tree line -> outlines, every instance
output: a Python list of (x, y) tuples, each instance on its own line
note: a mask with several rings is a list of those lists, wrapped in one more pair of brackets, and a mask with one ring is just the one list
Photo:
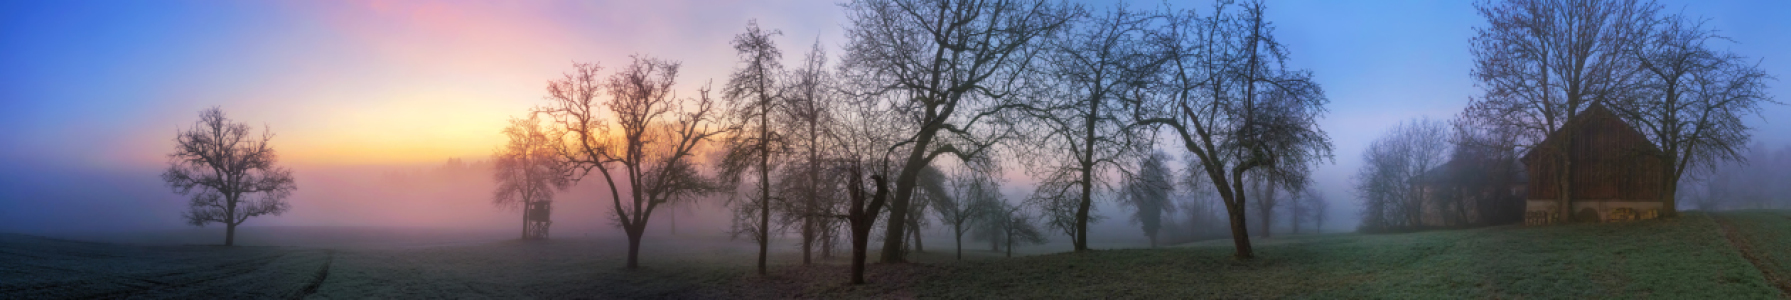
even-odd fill
[[(871, 238), (882, 238), (879, 262), (902, 263), (910, 251), (921, 251), (920, 226), (948, 226), (961, 250), (964, 236), (1010, 252), (1018, 245), (1044, 243), (1048, 230), (1062, 231), (1078, 252), (1087, 251), (1095, 201), (1118, 201), (1135, 212), (1131, 218), (1155, 244), (1159, 233), (1180, 211), (1183, 225), (1231, 235), (1238, 259), (1253, 259), (1247, 208), (1258, 207), (1259, 233), (1266, 236), (1273, 210), (1293, 211), (1293, 229), (1322, 216), (1323, 200), (1311, 191), (1310, 168), (1331, 158), (1331, 142), (1317, 124), (1328, 101), (1309, 71), (1290, 66), (1291, 50), (1278, 40), (1261, 1), (1219, 1), (1204, 11), (1168, 7), (1137, 9), (1122, 4), (1102, 9), (1042, 0), (854, 0), (841, 5), (848, 18), (841, 54), (832, 57), (818, 40), (793, 66), (785, 67), (777, 31), (750, 22), (731, 42), (739, 61), (716, 95), (711, 84), (692, 90), (678, 89), (681, 62), (639, 53), (614, 70), (597, 63), (574, 63), (564, 75), (546, 82), (545, 101), (502, 131), (510, 140), (494, 154), (494, 204), (512, 208), (553, 201), (557, 190), (593, 182), (603, 187), (611, 221), (628, 235), (627, 269), (639, 268), (639, 248), (649, 221), (661, 209), (724, 194), (734, 215), (732, 234), (759, 243), (758, 273), (765, 274), (769, 237), (783, 231), (800, 236), (804, 263), (848, 240), (853, 258), (852, 283), (862, 283)], [(239, 140), (246, 136), (246, 126), (230, 125), (214, 108), (190, 134), (186, 132), (166, 178), (182, 194), (202, 185), (216, 189), (194, 193), (194, 224), (222, 219), (230, 228), (249, 216), (284, 212), (292, 186), (289, 171), (273, 166), (272, 150), (260, 151), (268, 138), (216, 149), (218, 132)], [(997, 178), (1017, 166), (1040, 183), (1022, 199), (1007, 199)], [(229, 155), (248, 153), (249, 162), (209, 160), (221, 149)], [(210, 170), (225, 180), (194, 176)], [(243, 203), (244, 193), (267, 196)]]
[[(1257, 197), (1265, 231), (1277, 196), (1245, 189), (1306, 191), (1311, 166), (1329, 158), (1330, 141), (1316, 123), (1327, 100), (1309, 72), (1288, 67), (1289, 50), (1275, 39), (1261, 2), (1219, 2), (1205, 15), (1190, 9), (1136, 9), (1121, 5), (1096, 12), (1079, 5), (1041, 1), (962, 1), (862, 0), (843, 4), (849, 20), (843, 52), (835, 64), (818, 41), (792, 68), (784, 66), (778, 31), (751, 22), (731, 43), (739, 59), (715, 102), (706, 86), (691, 95), (674, 94), (679, 63), (639, 54), (622, 70), (605, 77), (597, 64), (574, 64), (574, 71), (548, 84), (549, 103), (530, 113), (547, 121), (549, 147), (557, 149), (560, 174), (576, 183), (596, 174), (608, 190), (615, 221), (630, 235), (629, 268), (634, 268), (643, 228), (655, 209), (709, 195), (725, 195), (734, 217), (732, 234), (759, 243), (758, 273), (766, 273), (765, 254), (774, 232), (798, 235), (805, 265), (849, 238), (853, 254), (854, 282), (861, 282), (870, 239), (881, 238), (880, 262), (904, 263), (907, 251), (921, 251), (920, 226), (947, 226), (961, 255), (965, 236), (1001, 250), (1045, 241), (1044, 228), (1062, 231), (1078, 252), (1086, 251), (1095, 200), (1123, 202), (1152, 243), (1174, 207), (1171, 195), (1214, 200), (1223, 206), (1189, 205), (1190, 214), (1227, 217), (1241, 260), (1252, 257), (1245, 226), (1246, 196)], [(1006, 199), (997, 177), (1016, 165), (1041, 182), (1025, 199)], [(1284, 196), (1298, 216), (1314, 215), (1314, 197)], [(1158, 145), (1182, 145), (1185, 168), (1177, 172)]]

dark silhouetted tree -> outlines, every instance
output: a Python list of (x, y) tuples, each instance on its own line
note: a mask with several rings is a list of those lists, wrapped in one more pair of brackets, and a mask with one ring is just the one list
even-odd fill
[(865, 174), (863, 166), (854, 164), (848, 167), (847, 173), (849, 177), (848, 192), (851, 201), (848, 218), (851, 226), (853, 242), (851, 283), (856, 284), (865, 284), (864, 275), (870, 232), (878, 214), (887, 202), (889, 196), (886, 182), (881, 175), (873, 175), (869, 177), (872, 192), (866, 192), (866, 183), (862, 178)]
[(254, 136), (248, 124), (231, 122), (218, 106), (200, 111), (200, 120), (191, 128), (177, 133), (175, 152), (169, 155), (169, 167), (160, 177), (178, 194), (191, 196), (188, 210), (183, 215), (191, 226), (203, 226), (209, 223), (223, 223), (226, 228), (225, 246), (233, 246), (235, 229), (249, 218), (264, 215), (280, 215), (291, 207), (286, 200), (296, 188), (291, 171), (284, 167), (276, 166), (277, 156), (269, 142), (274, 135), (265, 127), (259, 137)]
[(1161, 85), (1155, 95), (1140, 98), (1135, 110), (1139, 123), (1166, 126), (1177, 143), (1194, 156), (1200, 173), (1205, 174), (1219, 196), (1229, 217), (1237, 259), (1253, 259), (1245, 217), (1247, 198), (1244, 192), (1246, 174), (1256, 174), (1284, 188), (1294, 188), (1304, 182), (1297, 174), (1331, 156), (1330, 138), (1316, 124), (1328, 101), (1309, 71), (1291, 69), (1287, 62), (1290, 51), (1274, 37), (1272, 24), (1263, 18), (1264, 7), (1261, 2), (1246, 2), (1240, 12), (1228, 12), (1232, 5), (1228, 0), (1216, 4), (1211, 15), (1203, 18), (1190, 11), (1172, 13), (1166, 27), (1159, 28), (1163, 50), (1169, 55), (1166, 70), (1159, 75)]
[[(1595, 0), (1577, 1), (1506, 0), (1477, 3), (1476, 8), (1489, 24), (1475, 28), (1476, 36), (1470, 41), (1470, 50), (1476, 61), (1471, 73), (1484, 93), (1471, 100), (1467, 111), (1494, 126), (1509, 128), (1521, 137), (1520, 146), (1555, 158), (1558, 182), (1559, 195), (1557, 211), (1568, 212), (1573, 201), (1573, 157), (1564, 150), (1574, 148), (1573, 131), (1561, 131), (1559, 147), (1537, 147), (1582, 110), (1599, 101), (1611, 104), (1633, 90), (1640, 74), (1627, 48), (1643, 35), (1644, 24), (1658, 9), (1658, 5), (1640, 0)], [(1570, 213), (1559, 213), (1560, 221), (1573, 221)]]
[(1364, 200), (1362, 228), (1368, 231), (1415, 228), (1419, 226), (1426, 195), (1418, 190), (1417, 184), (1428, 181), (1425, 177), (1429, 171), (1443, 164), (1448, 155), (1450, 137), (1447, 124), (1441, 121), (1423, 118), (1404, 122), (1389, 130), (1371, 143), (1363, 155), (1364, 164), (1353, 179), (1358, 196)]
[[(596, 170), (609, 190), (612, 207), (612, 220), (627, 233), (629, 244), (627, 269), (637, 269), (640, 242), (652, 213), (663, 204), (696, 200), (700, 196), (721, 190), (718, 183), (701, 175), (694, 160), (698, 147), (723, 132), (713, 124), (714, 105), (705, 86), (695, 98), (679, 98), (671, 91), (679, 68), (679, 63), (647, 57), (634, 56), (632, 64), (601, 82), (597, 79), (600, 68), (594, 64), (575, 64), (575, 70), (563, 79), (550, 82), (547, 89), (551, 103), (538, 111), (553, 116), (559, 135), (568, 145), (559, 153), (569, 165), (570, 176), (576, 181)], [(605, 94), (610, 97), (607, 101), (597, 102)]]
[[(963, 240), (966, 234), (976, 229), (991, 213), (986, 211), (999, 209), (998, 203), (1001, 197), (998, 183), (993, 178), (975, 171), (966, 171), (949, 179), (950, 193), (947, 197), (930, 197), (931, 202), (930, 206), (938, 215), (940, 220), (950, 227), (955, 241), (957, 259), (962, 260), (963, 248)], [(924, 171), (923, 176), (946, 176), (942, 174), (930, 175), (926, 173), (941, 173), (930, 168)]]
[(1708, 170), (1725, 161), (1745, 161), (1742, 153), (1751, 138), (1750, 128), (1743, 122), (1744, 115), (1759, 115), (1763, 104), (1774, 103), (1766, 82), (1773, 78), (1745, 57), (1715, 48), (1708, 43), (1726, 40), (1714, 30), (1704, 28), (1705, 22), (1692, 20), (1679, 15), (1668, 15), (1650, 19), (1641, 25), (1643, 32), (1626, 47), (1642, 70), (1637, 89), (1627, 90), (1636, 94), (1610, 105), (1661, 149), (1657, 159), (1668, 169), (1661, 173), (1665, 187), (1659, 196), (1664, 203), (1663, 217), (1676, 216), (1678, 183), (1692, 170)]
[[(732, 43), (741, 62), (728, 81), (723, 93), (730, 104), (726, 121), (735, 133), (725, 140), (727, 154), (721, 164), (721, 177), (730, 184), (742, 181), (749, 170), (757, 173), (758, 193), (732, 202), (736, 209), (735, 235), (750, 235), (759, 245), (757, 269), (760, 275), (765, 275), (770, 229), (770, 213), (773, 199), (770, 173), (774, 167), (772, 161), (789, 150), (784, 137), (773, 129), (783, 125), (785, 118), (779, 118), (778, 124), (772, 124), (774, 115), (783, 107), (782, 88), (777, 80), (782, 76), (781, 52), (770, 38), (782, 32), (761, 30), (755, 20), (749, 22), (744, 33), (736, 36)], [(757, 214), (755, 218), (740, 214)]]
[(1131, 117), (1123, 97), (1136, 97), (1139, 91), (1148, 87), (1164, 57), (1146, 41), (1152, 37), (1147, 28), (1164, 18), (1129, 10), (1120, 4), (1105, 13), (1070, 24), (1063, 35), (1051, 40), (1042, 56), (1044, 78), (1054, 84), (1044, 92), (1048, 96), (1027, 107), (1032, 141), (1020, 149), (1022, 159), (1042, 178), (1031, 200), (1048, 210), (1049, 224), (1066, 232), (1070, 237), (1074, 251), (1087, 251), (1088, 224), (1099, 220), (1091, 211), (1096, 195), (1113, 191), (1110, 181), (1102, 175), (1130, 172), (1122, 170), (1148, 154), (1150, 135), (1145, 126), (1136, 126)]
[(1012, 205), (1000, 200), (998, 209), (988, 210), (995, 214), (985, 221), (1000, 225), (1001, 233), (1000, 241), (1004, 244), (1007, 257), (1012, 257), (1014, 248), (1018, 245), (1039, 245), (1048, 242), (1044, 234), (1038, 228), (1035, 221), (1036, 217), (1026, 212), (1023, 206)]
[(788, 73), (784, 81), (784, 115), (789, 121), (781, 124), (786, 137), (785, 142), (792, 146), (792, 151), (787, 159), (783, 183), (788, 197), (784, 214), (800, 227), (804, 264), (809, 264), (816, 242), (821, 243), (822, 257), (830, 257), (838, 223), (828, 215), (839, 207), (845, 198), (838, 188), (830, 186), (825, 166), (830, 158), (828, 149), (833, 142), (827, 136), (834, 134), (837, 120), (832, 102), (840, 100), (827, 66), (826, 53), (818, 40), (806, 56), (801, 67)]
[(1173, 212), (1174, 208), (1169, 196), (1173, 193), (1172, 175), (1167, 164), (1171, 158), (1165, 153), (1158, 151), (1139, 162), (1137, 174), (1128, 179), (1121, 193), (1121, 204), (1133, 209), (1133, 221), (1141, 225), (1141, 229), (1149, 240), (1152, 248), (1157, 247), (1159, 241), (1158, 233), (1162, 226), (1165, 214)]
[(1067, 23), (1078, 8), (1038, 1), (918, 0), (858, 0), (843, 4), (849, 21), (841, 78), (856, 86), (853, 101), (873, 101), (873, 107), (901, 115), (881, 125), (904, 130), (902, 140), (883, 146), (901, 149), (892, 194), (882, 262), (904, 262), (905, 231), (920, 169), (941, 155), (950, 154), (966, 161), (987, 151), (1010, 131), (1000, 129), (1016, 103), (1027, 101), (1026, 88), (1036, 82), (1023, 79), (1034, 72), (1033, 63), (1044, 41)]
[(889, 146), (901, 137), (901, 126), (890, 126), (888, 120), (896, 115), (870, 101), (843, 101), (838, 104), (835, 116), (840, 118), (827, 136), (829, 157), (825, 168), (830, 176), (829, 187), (839, 187), (844, 189), (847, 201), (844, 214), (836, 215), (847, 221), (852, 246), (852, 284), (861, 284), (865, 282), (863, 274), (868, 251), (868, 243), (880, 213), (885, 210), (890, 199), (888, 177), (894, 169), (891, 157), (894, 152)]
[(1287, 216), (1289, 221), (1290, 228), (1290, 232), (1294, 234), (1301, 234), (1302, 224), (1309, 224), (1316, 225), (1322, 221), (1325, 208), (1327, 204), (1321, 192), (1309, 186), (1307, 189), (1298, 192), (1290, 198), (1293, 201), (1289, 203)]

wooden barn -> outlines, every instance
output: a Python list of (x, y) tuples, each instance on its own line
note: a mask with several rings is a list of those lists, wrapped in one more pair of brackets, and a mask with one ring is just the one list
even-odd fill
[[(1525, 224), (1549, 224), (1563, 221), (1561, 195), (1560, 161), (1563, 156), (1557, 151), (1563, 149), (1573, 158), (1571, 180), (1573, 194), (1567, 206), (1573, 221), (1582, 222), (1618, 221), (1655, 218), (1664, 207), (1659, 194), (1664, 186), (1661, 173), (1665, 171), (1657, 156), (1662, 152), (1642, 134), (1601, 104), (1595, 103), (1572, 118), (1521, 158), (1529, 179), (1525, 207)], [(1567, 143), (1569, 136), (1573, 143)]]

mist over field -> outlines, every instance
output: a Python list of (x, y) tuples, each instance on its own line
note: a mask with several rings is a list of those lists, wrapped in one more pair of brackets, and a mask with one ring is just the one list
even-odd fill
[(1791, 297), (1791, 186), (1791, 17), (1791, 2), (1662, 0), (1292, 1), (977, 0), (416, 2), (379, 0), (227, 2), (0, 1), (0, 298), (328, 299), (333, 298), (759, 299), (1066, 298), (1655, 298), (1746, 299)]

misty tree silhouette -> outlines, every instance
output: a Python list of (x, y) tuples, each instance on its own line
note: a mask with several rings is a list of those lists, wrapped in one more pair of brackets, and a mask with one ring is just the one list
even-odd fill
[[(252, 136), (250, 127), (244, 123), (232, 123), (218, 106), (200, 112), (200, 120), (189, 130), (179, 132), (176, 139), (176, 152), (169, 155), (169, 167), (161, 176), (177, 194), (190, 195), (189, 210), (184, 215), (190, 225), (201, 226), (210, 223), (223, 223), (226, 227), (225, 246), (233, 246), (236, 227), (252, 217), (270, 214), (279, 215), (291, 207), (285, 200), (297, 188), (289, 169), (276, 166), (277, 156), (268, 143), (274, 135), (264, 128), (259, 140)], [(258, 199), (244, 198), (254, 194), (262, 194)]]

